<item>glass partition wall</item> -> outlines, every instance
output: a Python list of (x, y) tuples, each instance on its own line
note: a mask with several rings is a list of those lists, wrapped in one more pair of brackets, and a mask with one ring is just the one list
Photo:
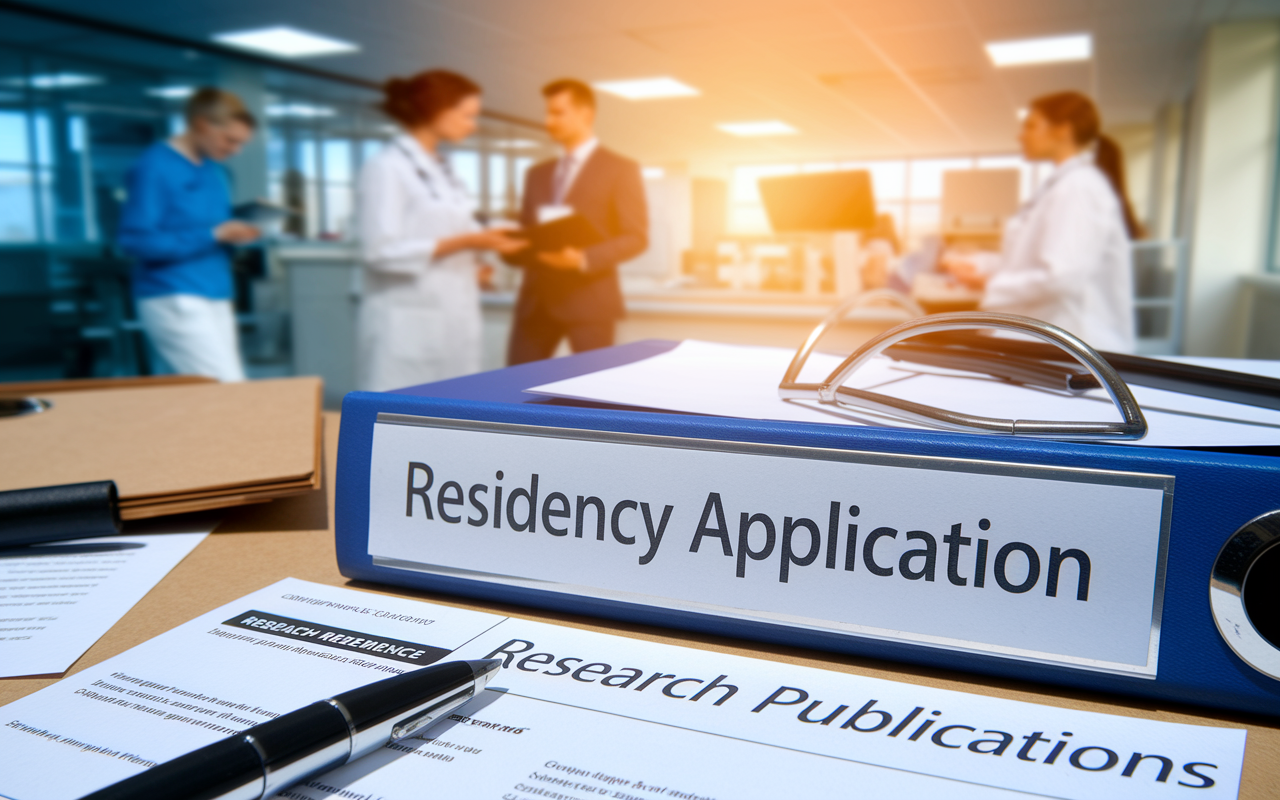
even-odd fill
[[(238, 197), (257, 189), (273, 200), (297, 206), (300, 213), (289, 231), (302, 239), (347, 239), (353, 234), (354, 192), (359, 168), (398, 128), (377, 110), (376, 88), (335, 82), (189, 49), (130, 40), (119, 35), (84, 32), (67, 25), (63, 36), (51, 36), (53, 25), (39, 23), (45, 37), (21, 37), (25, 17), (0, 11), (0, 238), (0, 242), (107, 242), (112, 238), (129, 165), (149, 145), (181, 128), (181, 106), (196, 85), (218, 85), (238, 92), (263, 120), (259, 140), (229, 165)], [(521, 174), (534, 160), (550, 153), (549, 143), (538, 127), (487, 119), (476, 137), (449, 153), (450, 165), (477, 197), (477, 210), (497, 218), (517, 210)]]
[[(359, 171), (365, 160), (373, 156), (398, 129), (375, 110), (372, 101), (361, 103), (321, 105), (277, 102), (268, 107), (268, 198), (300, 211), (287, 231), (300, 238), (323, 240), (348, 240), (354, 237), (355, 190)], [(489, 219), (511, 219), (518, 215), (523, 174), (536, 160), (551, 154), (549, 143), (529, 135), (527, 128), (486, 120), (477, 135), (459, 146), (444, 148), (443, 154), (453, 172), (468, 188), (475, 201), (477, 214)]]
[[(130, 166), (146, 148), (181, 129), (183, 104), (195, 86), (214, 85), (239, 93), (262, 123), (255, 141), (227, 165), (233, 193), (238, 202), (262, 196), (296, 209), (278, 239), (323, 242), (351, 241), (355, 233), (356, 185), (360, 168), (398, 129), (376, 109), (379, 93), (373, 83), (237, 54), (204, 43), (175, 41), (147, 33), (87, 26), (74, 19), (4, 10), (0, 12), (0, 380), (123, 375), (151, 372), (150, 358), (136, 324), (128, 289), (129, 264), (113, 248)], [(479, 214), (495, 219), (513, 216), (518, 209), (522, 172), (552, 150), (539, 126), (495, 115), (484, 118), (480, 134), (447, 154), (452, 169), (472, 190)], [(272, 268), (261, 250), (249, 250), (237, 262), (237, 303), (250, 375), (288, 373), (287, 337), (280, 319), (283, 275)]]

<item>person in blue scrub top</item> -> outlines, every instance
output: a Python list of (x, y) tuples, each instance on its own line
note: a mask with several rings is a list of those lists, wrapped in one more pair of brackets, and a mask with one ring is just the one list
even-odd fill
[(175, 373), (209, 376), (226, 382), (244, 380), (232, 299), (233, 287), (229, 254), (230, 246), (250, 243), (259, 238), (258, 228), (233, 218), (227, 172), (220, 162), (236, 154), (253, 137), (256, 120), (236, 95), (214, 88), (202, 88), (193, 93), (186, 106), (186, 131), (148, 149), (130, 171), (118, 239), (119, 247), (134, 260), (133, 291), (141, 324), (157, 353)]

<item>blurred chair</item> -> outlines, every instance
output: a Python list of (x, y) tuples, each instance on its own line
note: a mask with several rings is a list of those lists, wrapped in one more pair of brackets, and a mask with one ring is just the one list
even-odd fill
[(99, 245), (27, 245), (0, 248), (0, 380), (23, 380), (128, 376), (150, 373), (143, 336), (138, 325), (129, 288), (129, 263)]

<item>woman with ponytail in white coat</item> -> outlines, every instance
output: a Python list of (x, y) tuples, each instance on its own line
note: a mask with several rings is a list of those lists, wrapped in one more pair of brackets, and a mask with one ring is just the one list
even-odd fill
[(1131, 240), (1142, 235), (1126, 195), (1120, 150), (1112, 140), (1100, 133), (1100, 118), (1092, 101), (1080, 93), (1063, 92), (1034, 100), (1018, 137), (1026, 159), (1054, 161), (1056, 169), (1006, 225), (1001, 254), (947, 254), (940, 265), (966, 285), (983, 291), (982, 309), (1029, 316), (1067, 329), (1098, 350), (1126, 353), (1134, 351), (1135, 327)]

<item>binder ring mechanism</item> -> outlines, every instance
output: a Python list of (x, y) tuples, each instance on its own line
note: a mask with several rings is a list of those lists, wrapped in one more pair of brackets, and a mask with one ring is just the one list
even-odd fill
[[(802, 369), (820, 338), (859, 302), (855, 299), (838, 305), (813, 331), (794, 356), (778, 388), (781, 399), (816, 400), (821, 403), (870, 411), (889, 417), (950, 431), (993, 433), (1033, 438), (1088, 440), (1137, 440), (1147, 435), (1147, 423), (1134, 396), (1119, 374), (1099, 353), (1075, 335), (1052, 324), (1022, 316), (990, 312), (944, 313), (907, 321), (871, 339), (849, 356), (820, 384), (797, 382)], [(974, 329), (995, 329), (1025, 334), (1057, 346), (1084, 366), (1107, 392), (1123, 419), (1119, 422), (1022, 420), (987, 417), (955, 412), (843, 385), (857, 369), (888, 347), (921, 334)]]

